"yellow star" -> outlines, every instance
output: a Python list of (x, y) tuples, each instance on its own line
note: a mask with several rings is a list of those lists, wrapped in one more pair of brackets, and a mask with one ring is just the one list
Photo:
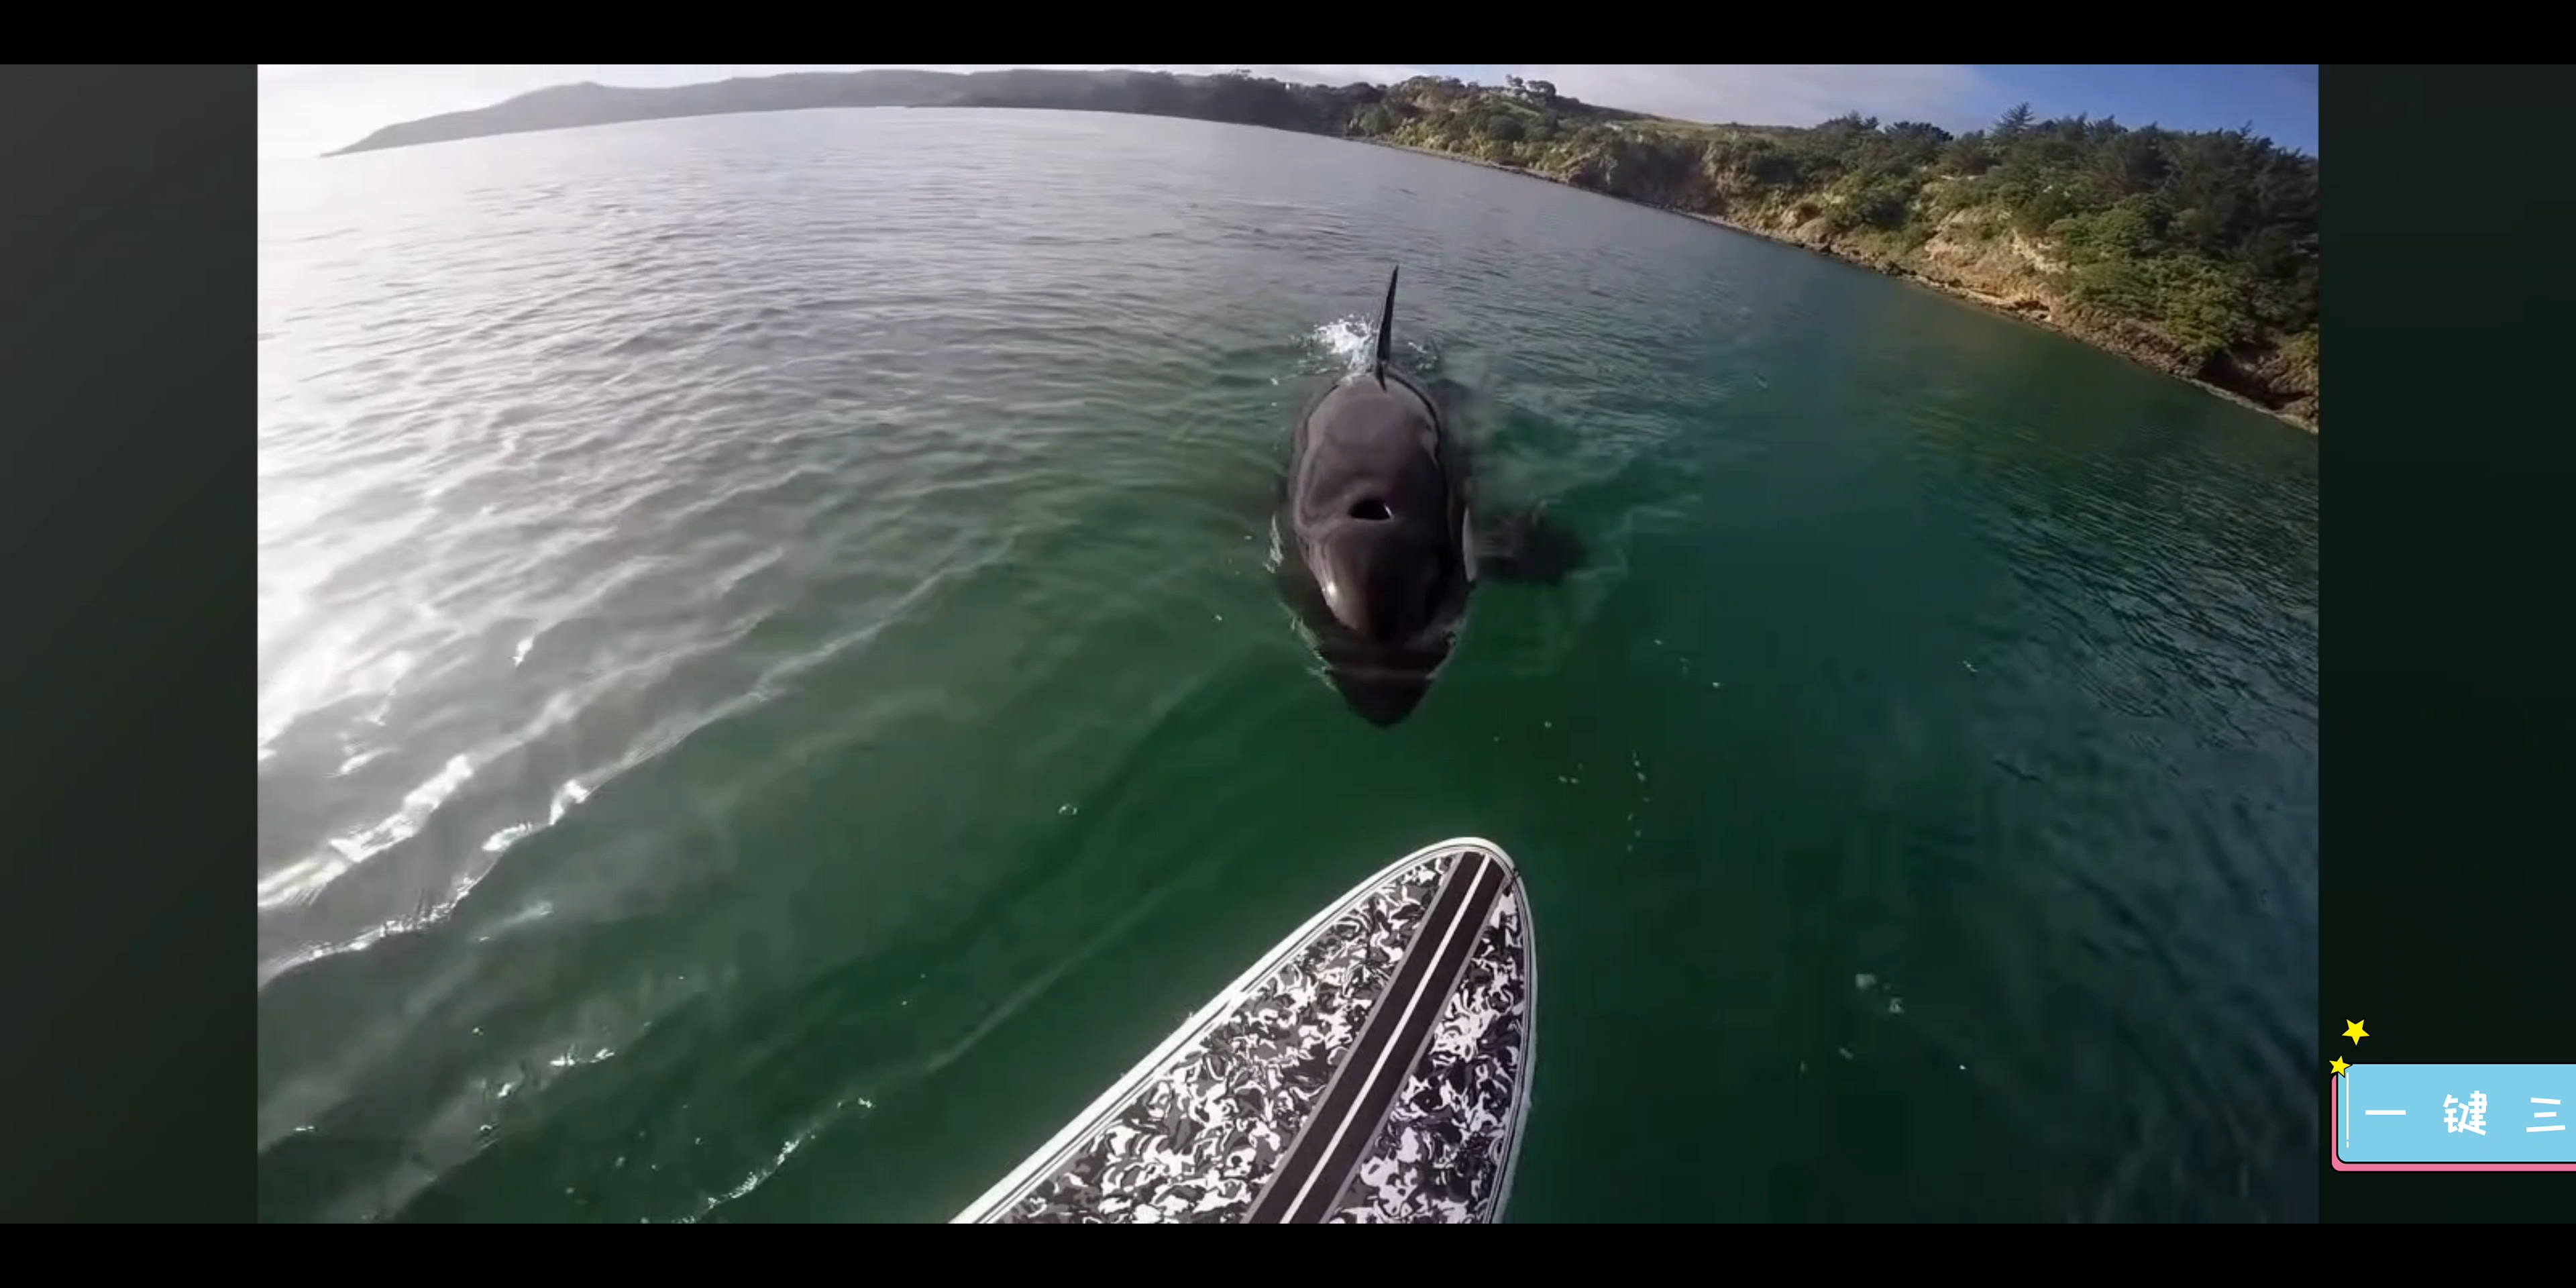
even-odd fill
[(2346, 1061), (2336, 1057), (2331, 1063), (2331, 1070), (2338, 1075), (2344, 1074), (2349, 1067)]
[(2353, 1040), (2356, 1046), (2361, 1038), (2368, 1036), (2361, 1021), (2352, 1021), (2347, 1023), (2347, 1027), (2343, 1035)]

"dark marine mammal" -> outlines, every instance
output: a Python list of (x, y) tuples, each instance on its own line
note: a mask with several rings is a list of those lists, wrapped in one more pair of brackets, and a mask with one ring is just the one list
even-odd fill
[[(1454, 648), (1473, 588), (1485, 572), (1551, 581), (1562, 567), (1535, 567), (1518, 555), (1540, 528), (1536, 516), (1518, 516), (1497, 530), (1513, 540), (1498, 549), (1489, 534), (1480, 550), (1473, 471), (1447, 399), (1391, 362), (1392, 317), (1398, 274), (1391, 272), (1370, 365), (1327, 384), (1308, 402), (1294, 425), (1277, 526), (1284, 591), (1325, 665), (1326, 677), (1357, 713), (1383, 728), (1402, 721), (1417, 707)], [(1570, 539), (1557, 538), (1555, 563), (1570, 565), (1575, 557)]]

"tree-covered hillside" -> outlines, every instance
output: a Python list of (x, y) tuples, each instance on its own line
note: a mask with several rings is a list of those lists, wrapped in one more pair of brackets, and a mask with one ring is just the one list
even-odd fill
[(361, 151), (511, 132), (718, 113), (868, 106), (1053, 108), (1187, 117), (1349, 137), (1453, 155), (1699, 216), (1900, 273), (2047, 323), (2170, 372), (2228, 391), (2313, 428), (2317, 422), (2318, 163), (2243, 130), (2183, 132), (2084, 118), (2041, 120), (2019, 107), (1984, 129), (1957, 136), (1932, 125), (1849, 116), (1809, 127), (1702, 125), (1582, 104), (1542, 80), (1482, 86), (1442, 77), (1336, 87), (1292, 85), (1239, 72), (1211, 77), (1128, 71), (1017, 70), (968, 74), (881, 70), (776, 76), (658, 89), (563, 85), (486, 108), (387, 126), (346, 150)]
[[(1932, 125), (1849, 116), (1808, 128), (1708, 126), (1601, 111), (1560, 97), (1543, 81), (1492, 88), (1416, 79), (1354, 103), (1345, 133), (1517, 168), (1615, 196), (1697, 214), (1899, 272), (2038, 318), (2162, 368), (2230, 391), (2314, 426), (2317, 414), (2318, 163), (2242, 129), (2188, 133), (2080, 117), (2041, 121), (2019, 107), (1985, 129), (1957, 136)], [(1335, 92), (1359, 99), (1362, 86)]]

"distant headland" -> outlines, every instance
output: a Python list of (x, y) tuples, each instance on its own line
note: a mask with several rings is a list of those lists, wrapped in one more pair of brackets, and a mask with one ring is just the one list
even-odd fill
[(1134, 71), (1012, 70), (966, 74), (886, 69), (841, 73), (803, 73), (664, 88), (625, 88), (586, 83), (539, 90), (493, 105), (384, 127), (331, 156), (502, 134), (692, 116), (845, 107), (1026, 108), (1136, 113), (1246, 124), (1388, 144), (1503, 168), (1670, 210), (1844, 258), (2036, 321), (2316, 430), (2318, 423), (2318, 162), (2244, 130), (2185, 132), (2084, 117), (2044, 120), (2019, 107), (1985, 129), (1957, 135), (1930, 125), (1848, 116), (1811, 127), (1708, 125), (1583, 104), (1539, 80), (1489, 86), (1427, 76), (1392, 85), (1301, 86), (1239, 73), (1204, 76)]

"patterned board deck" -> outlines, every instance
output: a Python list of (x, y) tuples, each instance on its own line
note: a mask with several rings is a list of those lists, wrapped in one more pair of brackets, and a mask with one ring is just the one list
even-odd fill
[(1482, 1223), (1501, 1217), (1526, 1108), (1535, 985), (1525, 893), (1507, 855), (1472, 837), (1428, 847), (1382, 870), (1282, 943), (1037, 1154), (957, 1219), (998, 1223), (1339, 1222)]

